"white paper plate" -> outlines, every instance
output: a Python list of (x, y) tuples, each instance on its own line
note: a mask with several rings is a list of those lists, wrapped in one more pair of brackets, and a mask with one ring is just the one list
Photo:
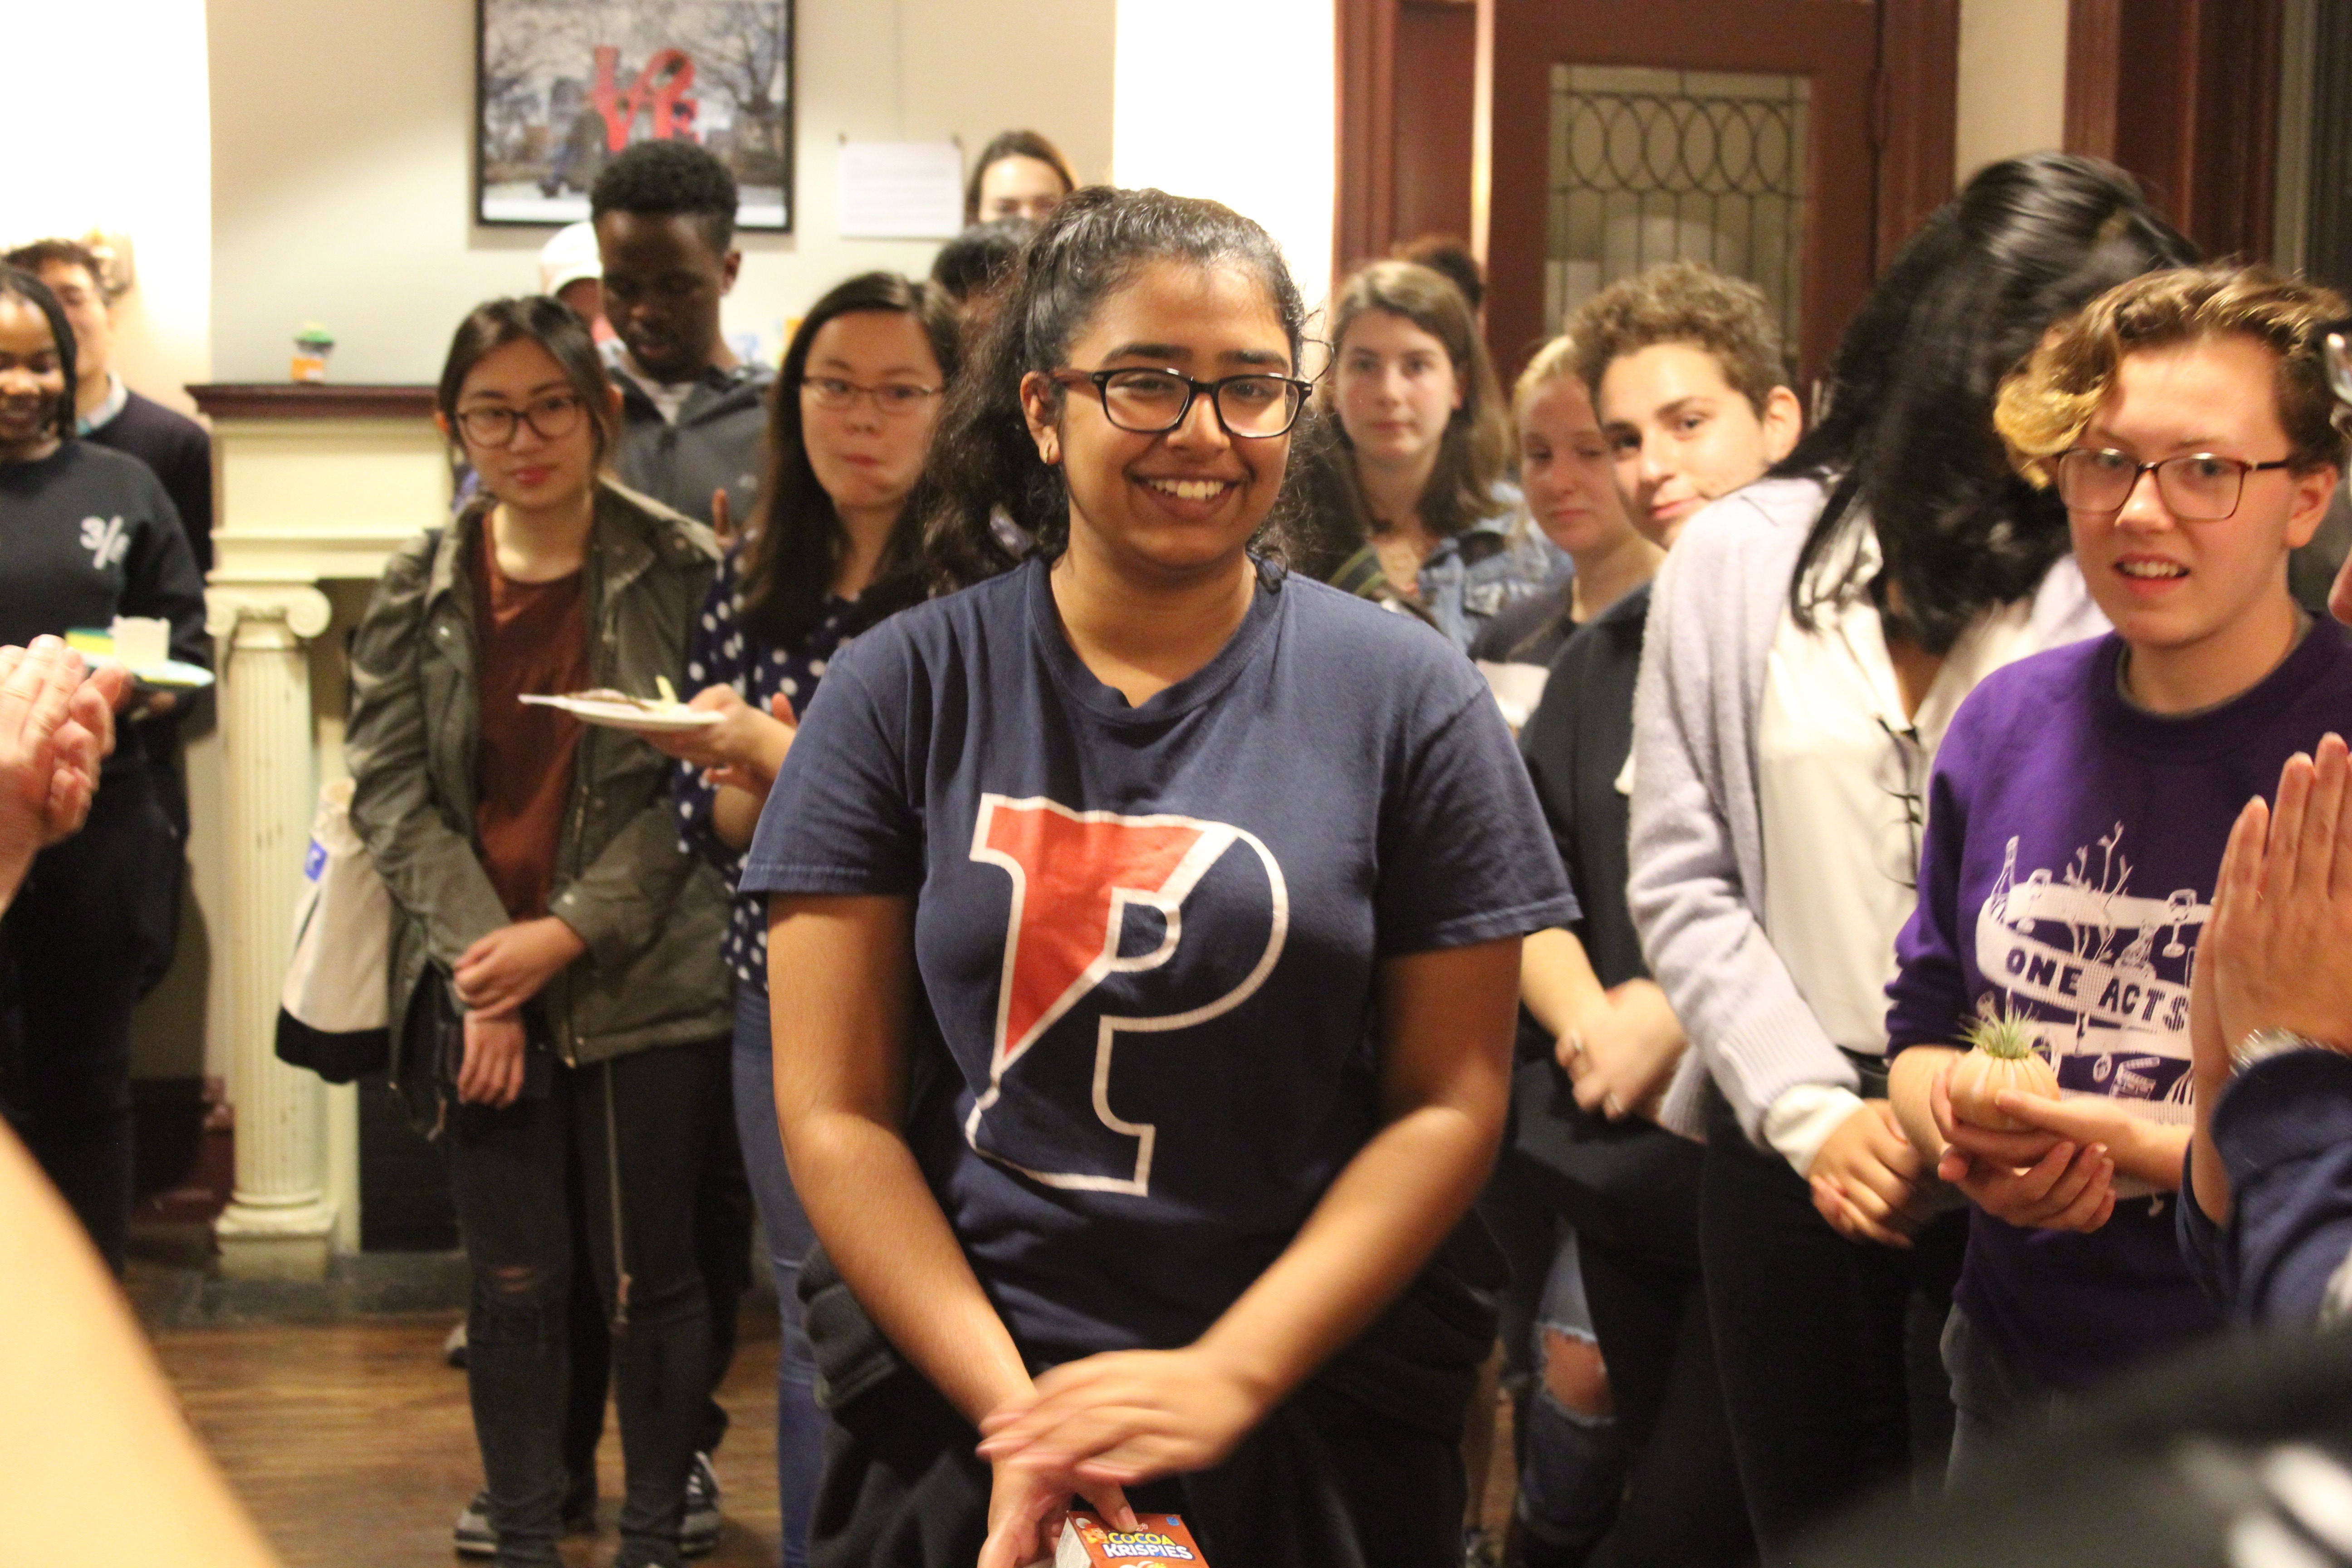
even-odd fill
[(692, 731), (718, 723), (722, 716), (714, 710), (683, 709), (650, 710), (625, 701), (578, 696), (524, 694), (520, 698), (523, 703), (553, 707), (593, 725), (646, 733), (662, 733)]
[(162, 663), (139, 667), (131, 671), (135, 679), (147, 686), (181, 689), (200, 689), (212, 686), (215, 680), (214, 674), (199, 666), (175, 660), (166, 660)]

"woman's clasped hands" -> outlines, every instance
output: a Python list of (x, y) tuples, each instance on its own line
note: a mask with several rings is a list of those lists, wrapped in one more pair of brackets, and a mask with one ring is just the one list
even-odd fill
[(1175, 1351), (1138, 1351), (1098, 1354), (1053, 1369), (1037, 1379), (1031, 1393), (1003, 1402), (982, 1422), (980, 1453), (994, 1468), (990, 1531), (979, 1568), (1015, 1568), (1053, 1553), (1062, 1515), (1074, 1494), (1084, 1498), (1120, 1528), (1135, 1528), (1122, 1488), (1164, 1476), (1206, 1469), (1224, 1461), (1271, 1407), (1267, 1395), (1209, 1349), (1197, 1345)]

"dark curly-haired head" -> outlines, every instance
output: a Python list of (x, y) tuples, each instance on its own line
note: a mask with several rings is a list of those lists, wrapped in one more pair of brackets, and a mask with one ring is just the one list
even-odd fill
[(613, 211), (663, 216), (684, 214), (694, 218), (714, 251), (724, 254), (732, 243), (739, 198), (736, 182), (722, 162), (701, 146), (687, 141), (671, 139), (634, 143), (608, 163), (594, 183), (589, 200), (592, 222)]

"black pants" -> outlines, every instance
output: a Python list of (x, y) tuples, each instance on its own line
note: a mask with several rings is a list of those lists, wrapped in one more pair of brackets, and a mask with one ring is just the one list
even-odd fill
[[(703, 1160), (695, 1198), (694, 1247), (704, 1282), (710, 1321), (708, 1344), (709, 1388), (694, 1447), (704, 1453), (717, 1450), (730, 1422), (717, 1395), (730, 1369), (737, 1344), (740, 1299), (750, 1287), (749, 1249), (756, 1212), (733, 1120), (731, 1082), (723, 1079), (709, 1112), (714, 1119), (699, 1136)], [(583, 1277), (574, 1287), (572, 1358), (564, 1446), (567, 1470), (575, 1477), (591, 1475), (602, 1434), (611, 1351), (593, 1281)]]
[[(1215, 1472), (1128, 1489), (1129, 1500), (1139, 1512), (1180, 1512), (1215, 1568), (1459, 1568), (1465, 1487), (1456, 1440), (1377, 1414), (1346, 1396), (1310, 1383)], [(986, 1536), (992, 1468), (972, 1453), (980, 1435), (924, 1378), (906, 1370), (834, 1413), (809, 1548), (812, 1568), (970, 1568)], [(1296, 1500), (1315, 1494), (1307, 1468), (1336, 1476), (1347, 1517), (1338, 1530), (1353, 1537), (1361, 1556), (1344, 1560), (1323, 1549), (1329, 1532)]]
[(709, 1103), (729, 1070), (727, 1040), (649, 1050), (576, 1070), (557, 1065), (548, 1094), (499, 1110), (452, 1104), (446, 1141), (453, 1198), (474, 1279), (468, 1321), (468, 1384), (502, 1564), (555, 1564), (569, 1428), (576, 1430), (570, 1351), (576, 1233), (583, 1234), (601, 1302), (614, 1317), (613, 1361), (627, 1480), (621, 1522), (625, 1561), (674, 1562), (686, 1480), (708, 1394), (709, 1310), (693, 1243), (693, 1209)]
[(1764, 1561), (1783, 1563), (1798, 1532), (1883, 1481), (1907, 1472), (1929, 1488), (1940, 1487), (1952, 1430), (1952, 1406), (1937, 1346), (1966, 1244), (1965, 1215), (1946, 1214), (1923, 1229), (1908, 1251), (1843, 1239), (1814, 1210), (1808, 1186), (1777, 1152), (1759, 1151), (1720, 1107), (1708, 1142), (1702, 1178), (1699, 1237), (1717, 1360), (1738, 1468)]
[(143, 764), (109, 769), (82, 833), (40, 854), (0, 926), (0, 1106), (115, 1273), (122, 1272), (131, 1197), (131, 1023), (140, 983), (157, 948), (150, 895), (160, 879), (176, 887), (178, 844)]

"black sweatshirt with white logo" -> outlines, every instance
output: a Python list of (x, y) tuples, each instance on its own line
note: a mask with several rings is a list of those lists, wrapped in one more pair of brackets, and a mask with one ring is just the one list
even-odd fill
[[(172, 625), (171, 657), (209, 668), (213, 651), (205, 626), (204, 585), (180, 519), (160, 480), (143, 462), (79, 438), (67, 441), (51, 456), (30, 462), (0, 463), (0, 644), (23, 645), (40, 635), (108, 626), (117, 615), (164, 618)], [(134, 726), (126, 726), (108, 771), (129, 764), (142, 754)]]

